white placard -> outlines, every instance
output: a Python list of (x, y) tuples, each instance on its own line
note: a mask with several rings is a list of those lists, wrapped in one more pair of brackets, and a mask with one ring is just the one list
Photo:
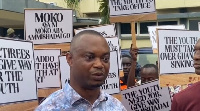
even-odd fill
[(59, 56), (59, 62), (61, 77), (61, 83), (62, 89), (64, 87), (66, 82), (68, 82), (69, 84), (70, 80), (70, 68), (67, 62), (66, 57), (67, 56)]
[(52, 9), (48, 10), (42, 9), (34, 9), (36, 10), (30, 9), (25, 9), (25, 36), (26, 40), (30, 40), (33, 41), (34, 44), (40, 44), (59, 43), (64, 43), (71, 42), (73, 35), (73, 27), (72, 10), (60, 9)]
[(160, 29), (158, 30), (159, 44), (159, 56), (160, 70), (160, 74), (179, 73), (194, 73), (193, 63), (194, 47), (198, 39), (199, 37), (200, 39), (200, 32), (198, 31), (179, 30), (168, 30)]
[(118, 56), (117, 60), (118, 58), (119, 70), (122, 70), (122, 62), (121, 53), (121, 49), (119, 44), (119, 40), (118, 37), (114, 37), (112, 38), (105, 38), (110, 48), (110, 51), (117, 51)]
[(171, 107), (171, 98), (169, 92), (169, 88), (167, 87), (163, 88), (159, 87), (159, 81), (156, 81), (149, 83), (141, 85), (142, 86), (133, 87), (126, 90), (122, 90), (121, 92), (122, 96), (122, 102), (128, 111), (170, 111)]
[(150, 38), (152, 45), (152, 49), (157, 49), (157, 38), (156, 29), (185, 29), (185, 25), (167, 25), (163, 26), (148, 26), (148, 30), (150, 37)]
[(35, 75), (35, 71), (33, 53), (33, 43), (29, 41), (24, 41), (16, 40), (5, 38), (0, 38), (0, 104), (19, 102), (31, 100), (36, 100), (37, 98), (37, 91)]
[(75, 34), (77, 34), (82, 31), (87, 30), (94, 30), (98, 32), (104, 37), (111, 37), (116, 36), (116, 34), (115, 25), (113, 24), (109, 25), (101, 26), (98, 26), (90, 28), (84, 28), (75, 30)]
[(155, 8), (155, 0), (109, 0), (110, 16), (121, 16), (142, 14), (148, 13), (152, 13), (156, 11)]
[[(116, 51), (112, 51), (111, 53), (110, 51), (110, 68), (108, 76), (106, 80), (105, 81), (106, 84), (103, 84), (101, 87), (101, 89), (105, 91), (106, 93), (111, 94), (119, 93), (120, 92), (119, 77), (119, 72), (117, 57), (117, 53)], [(64, 87), (65, 83), (70, 81), (70, 69), (65, 56), (60, 56), (59, 59), (60, 65), (61, 79), (62, 87)]]
[(35, 58), (36, 77), (37, 83), (38, 88), (51, 88), (60, 87), (60, 80), (59, 65), (58, 56), (60, 56), (61, 52), (61, 50), (59, 49), (38, 49), (34, 50)]

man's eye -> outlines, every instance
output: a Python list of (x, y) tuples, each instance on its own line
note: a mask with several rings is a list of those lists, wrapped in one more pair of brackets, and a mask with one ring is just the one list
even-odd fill
[(103, 61), (107, 63), (107, 61), (108, 63), (110, 58), (109, 57), (105, 57), (104, 56)]
[(127, 66), (131, 66), (131, 63), (128, 63)]
[(94, 59), (94, 56), (92, 55), (87, 55), (85, 56), (86, 60), (90, 60)]

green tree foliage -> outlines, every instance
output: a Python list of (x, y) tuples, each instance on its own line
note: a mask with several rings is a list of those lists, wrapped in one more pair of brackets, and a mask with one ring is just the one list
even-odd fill
[(80, 0), (64, 0), (67, 4), (68, 7), (74, 9), (74, 10), (78, 10), (79, 8), (79, 6)]
[(102, 19), (101, 24), (109, 24), (110, 23), (109, 18), (110, 14), (109, 16), (109, 0), (100, 0), (98, 1), (100, 4), (99, 11), (100, 13), (101, 19), (101, 21)]

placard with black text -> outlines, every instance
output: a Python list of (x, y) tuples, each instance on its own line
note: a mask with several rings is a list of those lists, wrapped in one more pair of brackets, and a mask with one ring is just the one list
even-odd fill
[(171, 107), (171, 99), (168, 87), (163, 88), (159, 87), (159, 81), (155, 81), (153, 82), (147, 83), (139, 86), (128, 88), (130, 89), (123, 90), (121, 91), (122, 97), (122, 102), (128, 111), (170, 111)]
[(35, 72), (33, 52), (33, 43), (29, 41), (24, 41), (16, 40), (5, 38), (0, 38), (0, 104), (12, 103), (26, 101), (32, 100), (36, 100), (37, 98), (37, 89), (35, 76), (36, 76)]
[(34, 49), (35, 57), (34, 55), (35, 59), (36, 75), (37, 84), (38, 88), (51, 88), (60, 87), (60, 80), (59, 65), (58, 56), (60, 56), (61, 52), (61, 50), (59, 49), (36, 49), (35, 51)]
[(194, 50), (194, 46), (199, 38), (200, 38), (200, 33), (199, 31), (195, 31), (181, 30), (158, 29), (159, 45), (159, 52), (160, 74), (164, 74), (177, 73), (181, 74), (186, 73), (194, 73), (193, 60)]
[(24, 26), (25, 32), (25, 36), (26, 40), (34, 41), (32, 42), (35, 44), (41, 44), (60, 43), (64, 43), (71, 42), (73, 35), (73, 27), (72, 10), (60, 9), (46, 9), (25, 9), (25, 28)]

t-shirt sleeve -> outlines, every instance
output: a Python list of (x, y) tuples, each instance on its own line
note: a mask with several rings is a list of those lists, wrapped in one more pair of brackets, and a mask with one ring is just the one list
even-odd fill
[(177, 101), (176, 96), (174, 96), (172, 101), (171, 110), (172, 111), (181, 111), (178, 109), (178, 105)]

